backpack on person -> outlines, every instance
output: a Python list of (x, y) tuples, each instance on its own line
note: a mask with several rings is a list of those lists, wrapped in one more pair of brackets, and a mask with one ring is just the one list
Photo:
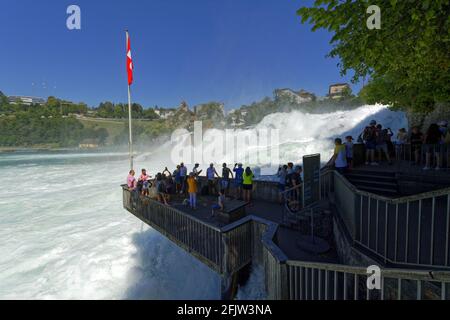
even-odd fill
[(362, 144), (364, 143), (364, 141), (362, 137), (362, 133), (358, 136), (357, 141), (357, 143)]
[(363, 133), (363, 140), (366, 141), (371, 141), (375, 140), (375, 129), (371, 127), (366, 127)]

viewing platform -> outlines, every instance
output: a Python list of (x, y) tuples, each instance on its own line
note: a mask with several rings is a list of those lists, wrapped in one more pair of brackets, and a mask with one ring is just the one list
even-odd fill
[[(235, 296), (239, 274), (246, 273), (252, 264), (263, 266), (265, 273), (265, 286), (268, 299), (322, 299), (326, 300), (365, 299), (450, 299), (450, 171), (425, 172), (419, 168), (407, 168), (405, 163), (399, 161), (390, 166), (358, 166), (344, 176), (335, 171), (322, 171), (320, 175), (320, 201), (303, 209), (293, 209), (292, 190), (285, 192), (283, 203), (279, 203), (279, 191), (275, 182), (254, 181), (253, 205), (235, 202), (236, 207), (244, 210), (236, 221), (227, 222), (217, 216), (211, 218), (211, 205), (217, 201), (216, 197), (198, 196), (198, 210), (193, 210), (183, 205), (183, 198), (175, 196), (168, 206), (147, 197), (133, 194), (123, 185), (123, 207), (222, 276), (222, 299), (231, 299)], [(367, 266), (375, 265), (381, 267), (381, 289), (369, 290), (365, 284), (368, 277)], [(305, 239), (313, 243), (327, 242), (329, 249), (325, 252), (310, 250), (304, 243)], [(372, 186), (366, 181), (372, 181), (378, 190), (367, 190)], [(200, 178), (200, 186), (206, 183), (205, 178)]]

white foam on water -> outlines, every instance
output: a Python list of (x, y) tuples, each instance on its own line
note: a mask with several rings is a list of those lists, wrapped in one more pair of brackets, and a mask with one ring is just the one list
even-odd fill
[[(128, 162), (108, 159), (123, 153), (109, 153), (104, 156), (104, 160), (98, 159), (99, 155), (26, 153), (22, 154), (0, 154), (0, 291), (0, 299), (219, 299), (220, 278), (214, 272), (155, 231), (146, 226), (122, 208), (122, 192), (119, 185), (124, 183), (128, 169)], [(370, 120), (374, 119), (395, 131), (407, 126), (405, 114), (398, 112), (392, 112), (382, 105), (361, 107), (351, 111), (340, 111), (322, 114), (310, 114), (298, 112), (272, 114), (263, 119), (255, 128), (276, 128), (280, 130), (280, 151), (281, 161), (299, 162), (304, 154), (321, 153), (324, 159), (331, 156), (334, 138), (352, 135), (356, 138)], [(170, 158), (171, 144), (167, 143), (157, 148), (151, 148), (151, 158), (138, 156), (136, 168), (146, 167), (153, 175), (166, 166), (173, 168)], [(247, 284), (239, 289), (238, 299), (264, 299), (264, 269), (256, 267)], [(205, 135), (217, 134), (216, 130), (208, 130)]]

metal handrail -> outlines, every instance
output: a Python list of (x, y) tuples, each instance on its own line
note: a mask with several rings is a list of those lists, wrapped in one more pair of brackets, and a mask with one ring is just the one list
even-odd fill
[[(427, 192), (416, 195), (393, 199), (358, 190), (340, 174), (336, 172), (334, 174), (343, 188), (347, 188), (354, 200), (349, 203), (348, 199), (339, 197), (339, 191), (336, 199), (339, 212), (355, 242), (384, 260), (385, 263), (425, 267), (442, 267), (449, 268), (450, 213), (447, 209), (442, 217), (445, 229), (443, 244), (438, 250), (435, 246), (435, 231), (438, 230), (434, 222), (438, 214), (436, 202), (437, 198), (446, 196), (447, 207), (450, 207), (450, 188)], [(431, 222), (429, 232), (426, 236), (429, 242), (424, 248), (422, 240), (424, 237), (420, 220), (423, 215), (422, 204), (426, 201), (431, 201), (431, 210), (426, 213)], [(405, 206), (406, 223), (404, 227), (405, 237), (401, 239), (398, 235), (401, 229), (398, 224), (399, 210), (401, 203)], [(388, 206), (393, 206), (395, 210), (395, 227), (393, 233), (388, 233)], [(415, 201), (418, 205), (418, 211), (413, 212), (419, 221), (416, 228), (410, 226), (411, 215), (410, 208)], [(358, 198), (361, 203), (359, 210), (359, 222), (356, 213), (357, 204), (352, 202)], [(369, 199), (367, 209), (362, 210), (363, 198)], [(370, 209), (370, 204), (372, 200), (376, 201), (376, 209), (374, 213)], [(408, 236), (411, 231), (418, 234), (410, 241)], [(380, 216), (385, 220), (381, 226), (378, 221)], [(388, 253), (388, 247), (394, 246), (393, 252)], [(428, 249), (426, 257), (422, 256), (423, 251)], [(398, 249), (403, 244), (402, 250)]]
[(384, 201), (390, 204), (397, 204), (404, 203), (410, 201), (417, 201), (423, 199), (442, 196), (450, 194), (450, 187), (445, 188), (433, 191), (429, 191), (409, 196), (405, 196), (397, 198), (391, 198), (369, 192), (360, 190), (358, 189), (346, 179), (343, 175), (336, 171), (334, 171), (334, 175), (341, 179), (343, 183), (355, 193), (359, 195), (371, 197), (372, 199)]
[(302, 187), (303, 185), (303, 183), (301, 183), (298, 185), (288, 189), (281, 192), (281, 194), (285, 195), (290, 192), (298, 189)]
[[(439, 281), (450, 282), (450, 271), (420, 270), (384, 268), (380, 268), (383, 277), (392, 278), (398, 278), (414, 280), (429, 281)], [(367, 275), (367, 268), (363, 267), (346, 265), (315, 262), (307, 262), (295, 260), (287, 260), (286, 264), (290, 266), (310, 268), (318, 269), (362, 275)]]
[[(367, 269), (363, 267), (324, 263), (289, 260), (282, 250), (274, 241), (279, 225), (273, 222), (254, 216), (248, 216), (230, 225), (223, 228), (218, 228), (204, 222), (175, 208), (166, 206), (148, 197), (145, 197), (151, 204), (166, 208), (184, 217), (186, 217), (207, 227), (222, 233), (226, 233), (234, 230), (241, 226), (250, 222), (255, 222), (267, 225), (267, 229), (263, 233), (261, 239), (264, 251), (270, 254), (271, 267), (267, 270), (274, 272), (271, 290), (276, 290), (275, 295), (282, 297), (287, 291), (294, 290), (292, 287), (297, 285), (294, 278), (287, 277), (285, 273), (287, 267), (289, 273), (296, 270), (291, 268), (298, 268), (306, 270), (310, 269), (311, 278), (305, 281), (313, 287), (314, 278), (313, 274), (319, 272), (327, 272), (344, 274), (344, 283), (350, 279), (345, 276), (353, 274), (355, 277), (355, 287), (357, 281), (356, 276), (367, 276)], [(442, 298), (446, 297), (445, 289), (450, 281), (450, 271), (435, 271), (392, 269), (381, 269), (381, 275), (383, 279), (388, 278), (396, 279), (400, 282), (402, 279), (418, 281), (417, 297), (420, 297), (422, 285), (420, 281), (440, 282), (443, 289)], [(124, 190), (130, 191), (126, 185), (122, 185)], [(321, 290), (319, 286), (311, 290)], [(227, 258), (222, 261), (227, 265)], [(346, 289), (344, 284), (344, 298)], [(399, 284), (399, 289), (401, 292), (401, 284)], [(222, 266), (223, 270), (229, 269)], [(334, 172), (336, 176), (340, 174)], [(238, 261), (235, 256), (234, 260)], [(240, 268), (240, 265), (235, 266)]]
[[(192, 215), (190, 215), (169, 205), (165, 205), (159, 202), (148, 196), (144, 196), (140, 195), (138, 196), (143, 197), (151, 203), (155, 205), (157, 205), (165, 207), (169, 209), (175, 213), (179, 214), (196, 222), (215, 230), (215, 231), (222, 232), (221, 228), (215, 226), (211, 224), (209, 224), (196, 217)], [(125, 184), (126, 185), (121, 185), (122, 188), (131, 192), (128, 188), (129, 187)]]

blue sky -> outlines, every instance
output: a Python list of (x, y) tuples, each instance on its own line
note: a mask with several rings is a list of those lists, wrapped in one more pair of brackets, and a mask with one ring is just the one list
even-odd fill
[[(183, 98), (190, 105), (211, 101), (221, 101), (230, 109), (270, 96), (275, 88), (307, 89), (319, 95), (326, 95), (329, 83), (349, 81), (349, 77), (341, 78), (336, 61), (325, 57), (331, 48), (329, 42), (331, 35), (323, 31), (311, 32), (309, 25), (302, 25), (295, 11), (300, 7), (313, 1), (279, 0), (147, 0), (88, 0), (0, 0), (0, 90), (9, 95), (31, 95), (45, 97), (52, 95), (74, 101), (82, 101), (94, 107), (101, 101), (123, 102), (127, 100), (125, 57), (125, 28), (130, 30), (135, 71), (132, 98), (146, 107), (157, 105), (162, 107), (177, 106)], [(71, 3), (81, 7), (82, 29), (71, 31), (66, 28), (66, 9)]]

